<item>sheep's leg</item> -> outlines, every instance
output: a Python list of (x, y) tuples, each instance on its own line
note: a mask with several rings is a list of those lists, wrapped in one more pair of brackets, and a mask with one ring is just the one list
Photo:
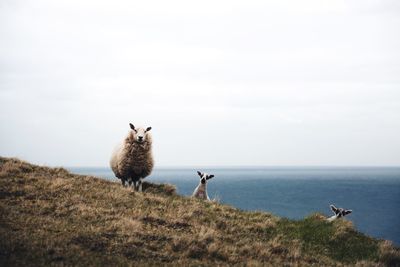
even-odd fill
[(123, 179), (121, 179), (122, 186), (125, 187), (126, 187), (126, 181)]
[(137, 190), (137, 186), (136, 181), (133, 181), (133, 188), (136, 192)]
[(140, 178), (138, 182), (138, 191), (141, 192), (142, 192), (142, 178)]

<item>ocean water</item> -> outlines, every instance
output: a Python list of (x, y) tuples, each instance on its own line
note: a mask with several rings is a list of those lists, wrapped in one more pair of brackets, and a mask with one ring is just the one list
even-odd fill
[[(352, 221), (358, 230), (376, 238), (392, 240), (396, 246), (400, 246), (400, 168), (383, 167), (379, 168), (371, 167), (311, 168), (286, 167), (288, 168), (271, 167), (267, 168), (213, 168), (201, 170), (216, 175), (208, 183), (208, 193), (211, 199), (215, 198), (222, 202), (244, 210), (256, 210), (267, 211), (279, 216), (294, 219), (300, 219), (313, 213), (318, 212), (329, 216), (333, 214), (328, 206), (332, 204), (354, 211), (345, 218)], [(151, 176), (147, 177), (146, 181), (175, 184), (180, 195), (190, 196), (200, 180), (194, 168), (166, 168), (164, 169), (155, 169)], [(92, 175), (119, 182), (109, 168), (68, 168), (75, 173)]]

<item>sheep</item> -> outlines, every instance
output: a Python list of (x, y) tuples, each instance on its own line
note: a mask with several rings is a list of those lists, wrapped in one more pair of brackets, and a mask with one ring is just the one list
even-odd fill
[(141, 192), (142, 190), (142, 180), (149, 175), (152, 171), (154, 164), (152, 153), (152, 138), (149, 132), (152, 128), (148, 126), (146, 129), (139, 127), (137, 128), (130, 122), (130, 130), (123, 142), (118, 145), (113, 152), (110, 161), (111, 168), (117, 178), (121, 180), (123, 186), (126, 187), (126, 181), (130, 185), (133, 183), (134, 190)]
[(331, 222), (337, 219), (345, 216), (353, 212), (351, 211), (353, 210), (347, 210), (342, 208), (338, 208), (333, 205), (330, 205), (331, 210), (333, 211), (334, 215), (328, 218), (327, 217), (327, 221)]
[(200, 177), (200, 182), (199, 184), (194, 191), (192, 195), (192, 197), (201, 199), (206, 200), (210, 200), (210, 199), (207, 193), (207, 186), (206, 188), (207, 180), (208, 180), (214, 177), (214, 175), (210, 175), (206, 173), (203, 173), (199, 171), (197, 171), (197, 173)]

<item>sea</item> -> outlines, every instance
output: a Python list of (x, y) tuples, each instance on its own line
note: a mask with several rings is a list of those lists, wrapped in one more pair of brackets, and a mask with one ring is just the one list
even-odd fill
[[(211, 199), (216, 199), (221, 203), (228, 204), (243, 210), (256, 211), (266, 211), (279, 216), (294, 219), (301, 219), (316, 212), (329, 216), (333, 215), (329, 207), (330, 203), (354, 211), (345, 218), (352, 221), (357, 230), (375, 238), (391, 240), (396, 246), (400, 246), (400, 167), (253, 167), (233, 168), (202, 168), (201, 170), (216, 176), (207, 182), (208, 193)], [(185, 196), (190, 196), (199, 182), (199, 178), (196, 172), (197, 168), (158, 168), (145, 180), (156, 183), (167, 183), (175, 185), (179, 194)], [(98, 176), (108, 180), (119, 182), (109, 168), (67, 168), (74, 173)]]

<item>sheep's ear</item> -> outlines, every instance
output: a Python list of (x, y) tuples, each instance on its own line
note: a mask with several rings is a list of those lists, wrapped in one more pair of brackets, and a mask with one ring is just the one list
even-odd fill
[(339, 209), (333, 205), (330, 205), (331, 210), (336, 214), (338, 214), (339, 213)]
[(208, 180), (214, 177), (214, 175), (209, 175), (206, 179)]
[(197, 174), (201, 177), (202, 177), (202, 173), (199, 171), (197, 171)]
[(135, 130), (135, 128), (133, 124), (131, 123), (129, 123), (131, 129), (134, 130)]
[(150, 131), (152, 128), (153, 127), (147, 127), (146, 132)]

